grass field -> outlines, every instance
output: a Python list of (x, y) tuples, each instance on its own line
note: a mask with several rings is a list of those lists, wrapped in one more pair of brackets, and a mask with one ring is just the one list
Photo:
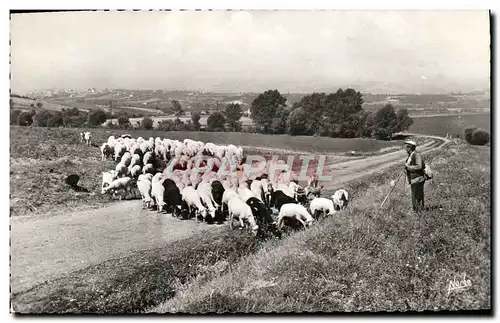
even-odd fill
[(421, 117), (417, 117), (413, 118), (414, 124), (410, 127), (409, 132), (423, 134), (435, 135), (444, 137), (448, 133), (455, 137), (458, 135), (463, 139), (464, 129), (471, 126), (482, 128), (488, 131), (490, 130), (490, 114), (472, 114), (468, 115), (457, 116), (453, 115), (447, 116)]
[[(419, 218), (412, 213), (408, 185), (400, 182), (382, 211), (375, 210), (390, 188), (388, 184), (397, 172), (395, 168), (351, 182), (346, 187), (352, 197), (349, 209), (329, 218), (321, 220), (308, 230), (292, 233), (283, 239), (257, 243), (245, 234), (225, 228), (171, 244), (161, 248), (138, 252), (124, 258), (107, 261), (47, 282), (12, 297), (16, 311), (34, 313), (81, 313), (186, 312), (195, 313), (214, 312), (391, 311), (487, 309), (491, 307), (490, 298), (490, 147), (472, 147), (457, 141), (442, 150), (424, 155), (435, 172), (435, 180), (426, 185), (426, 204), (428, 208)], [(470, 288), (448, 292), (449, 281), (463, 279), (464, 275), (472, 282)]]
[[(426, 204), (429, 209), (419, 217), (412, 213), (408, 185), (399, 184), (383, 210), (375, 210), (390, 188), (388, 183), (398, 171), (394, 169), (350, 183), (347, 188), (352, 197), (352, 209), (322, 221), (312, 228), (292, 235), (280, 241), (273, 241), (264, 245), (258, 252), (242, 259), (228, 271), (209, 281), (194, 281), (183, 287), (179, 293), (161, 305), (150, 308), (149, 312), (187, 312), (191, 313), (222, 312), (382, 311), (490, 309), (490, 250), (490, 153), (488, 147), (474, 147), (456, 143), (443, 151), (426, 156), (436, 172), (435, 181), (426, 185)], [(448, 291), (450, 281), (465, 279), (471, 280), (471, 286), (463, 290)]]

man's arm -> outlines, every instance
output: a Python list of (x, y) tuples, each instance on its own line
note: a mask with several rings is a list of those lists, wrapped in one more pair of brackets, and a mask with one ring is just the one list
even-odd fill
[(413, 172), (418, 171), (423, 169), (423, 165), (421, 155), (418, 153), (416, 153), (415, 156), (415, 161), (416, 165), (407, 165), (406, 167), (409, 171)]

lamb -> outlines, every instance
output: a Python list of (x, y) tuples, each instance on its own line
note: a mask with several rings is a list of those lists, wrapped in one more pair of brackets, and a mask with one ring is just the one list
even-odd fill
[(187, 204), (190, 215), (193, 207), (194, 211), (195, 209), (195, 214), (196, 222), (198, 221), (197, 216), (200, 215), (203, 217), (203, 221), (205, 221), (206, 215), (206, 209), (202, 204), (200, 197), (195, 189), (191, 186), (186, 186), (182, 191), (182, 197), (183, 201)]
[(343, 209), (347, 207), (349, 199), (349, 196), (347, 192), (343, 189), (338, 189), (331, 197), (333, 201), (335, 208), (337, 211)]
[(107, 143), (103, 143), (100, 149), (101, 149), (101, 160), (103, 161), (107, 160), (108, 156), (112, 158), (114, 153), (114, 149), (111, 145)]
[(226, 188), (224, 192), (222, 198), (222, 210), (224, 213), (224, 205), (228, 206), (227, 205), (230, 199), (234, 197), (239, 197), (238, 193), (233, 189), (231, 188)]
[[(124, 178), (119, 178), (115, 180), (110, 184), (103, 187), (102, 194), (104, 194), (110, 191), (114, 192), (113, 193), (113, 197), (114, 197), (117, 190), (122, 190), (126, 192), (133, 193), (132, 190), (133, 189), (132, 184), (132, 178), (128, 177), (122, 177)], [(121, 202), (122, 197), (120, 194), (119, 199)]]
[(152, 176), (151, 174), (147, 174), (145, 175), (141, 174), (138, 179), (137, 186), (141, 195), (141, 196), (143, 203), (143, 208), (150, 208), (151, 204), (151, 198), (152, 180)]
[(233, 227), (233, 220), (235, 216), (240, 220), (241, 229), (245, 228), (245, 220), (250, 224), (252, 232), (256, 234), (259, 228), (259, 227), (256, 223), (252, 212), (251, 207), (238, 197), (234, 197), (229, 200), (228, 205), (228, 210), (230, 218), (229, 223), (231, 230)]
[[(283, 205), (280, 209), (279, 215), (277, 220), (278, 228), (282, 229), (284, 218), (290, 218), (295, 219), (301, 223), (305, 228), (310, 225), (314, 222), (314, 218), (309, 214), (304, 206), (297, 204), (292, 203), (288, 203)], [(305, 223), (304, 220), (302, 220), (305, 219)]]
[(331, 215), (335, 213), (336, 212), (334, 206), (334, 204), (332, 200), (327, 198), (323, 198), (319, 197), (320, 198), (314, 198), (311, 202), (309, 207), (311, 212), (311, 213), (315, 219), (319, 219), (319, 214), (316, 214), (316, 212), (321, 212), (325, 215)]

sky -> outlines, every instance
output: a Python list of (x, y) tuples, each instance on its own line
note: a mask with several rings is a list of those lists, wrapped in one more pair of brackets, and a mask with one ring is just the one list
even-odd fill
[(11, 89), (15, 94), (43, 88), (107, 88), (193, 90), (223, 92), (260, 92), (270, 88), (284, 92), (336, 91), (339, 87), (352, 87), (363, 92), (380, 93), (439, 93), (488, 89), (490, 73), (489, 11), (257, 11), (85, 12), (12, 14), (10, 23), (11, 43)]

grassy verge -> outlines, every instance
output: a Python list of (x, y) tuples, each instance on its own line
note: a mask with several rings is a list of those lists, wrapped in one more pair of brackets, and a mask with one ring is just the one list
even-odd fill
[(156, 305), (163, 301), (176, 295), (182, 285), (195, 278), (201, 283), (228, 271), (232, 264), (240, 258), (255, 252), (257, 245), (252, 237), (242, 232), (222, 228), (215, 232), (192, 237), (174, 243), (162, 248), (138, 252), (123, 258), (108, 261), (72, 273), (64, 277), (46, 282), (22, 293), (12, 295), (11, 301), (16, 312), (33, 314), (48, 313), (135, 313), (148, 307)]
[[(195, 281), (161, 305), (149, 308), (147, 312), (187, 312), (191, 313), (220, 312), (384, 311), (490, 309), (490, 152), (488, 147), (477, 147), (451, 143), (446, 149), (428, 154), (425, 158), (436, 174), (435, 180), (426, 184), (426, 205), (430, 208), (418, 217), (410, 211), (411, 205), (408, 185), (399, 183), (383, 210), (377, 211), (377, 207), (390, 189), (388, 182), (398, 173), (396, 168), (349, 183), (348, 187), (352, 197), (351, 209), (319, 222), (311, 229), (294, 234), (280, 241), (269, 242), (256, 253), (244, 258), (230, 270), (209, 281)], [(463, 279), (464, 275), (471, 281), (471, 286), (461, 290), (448, 291), (450, 281)]]

